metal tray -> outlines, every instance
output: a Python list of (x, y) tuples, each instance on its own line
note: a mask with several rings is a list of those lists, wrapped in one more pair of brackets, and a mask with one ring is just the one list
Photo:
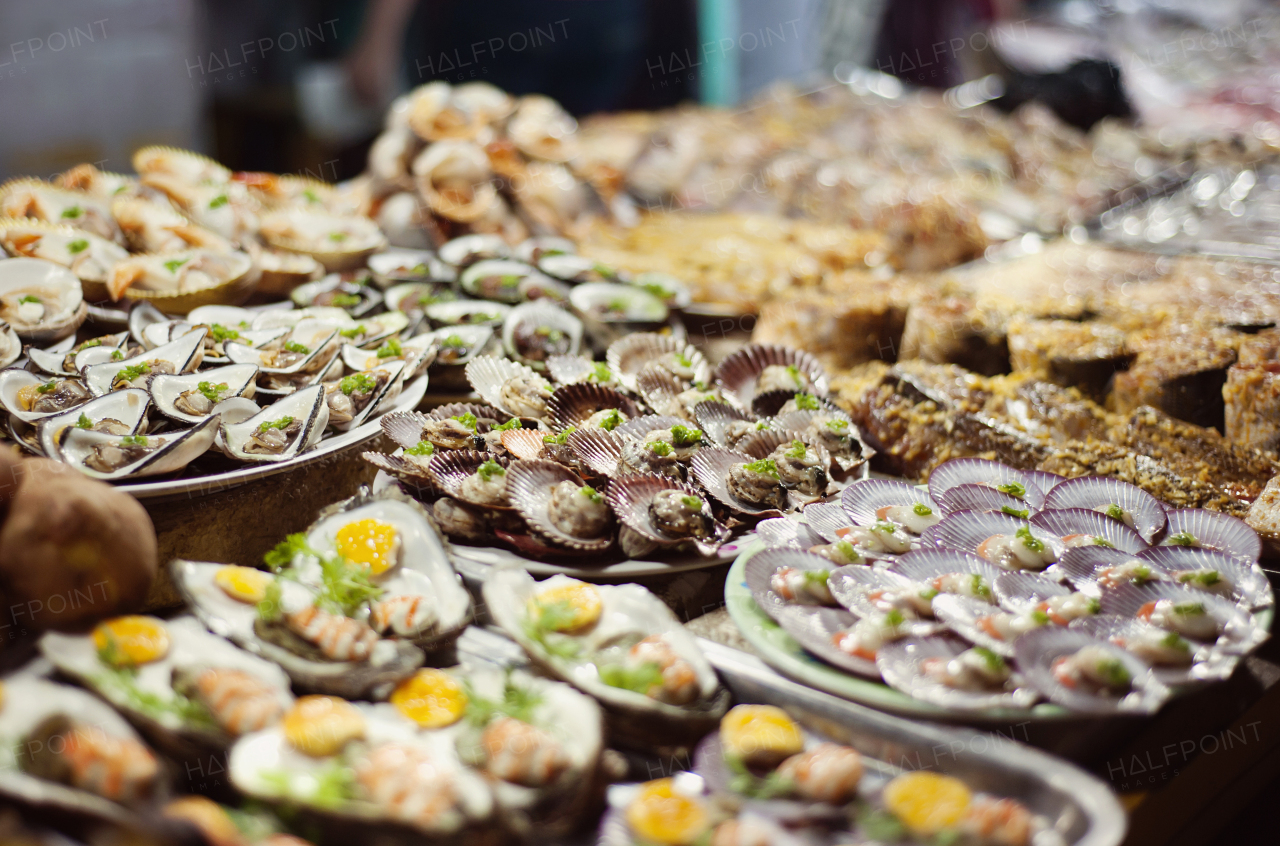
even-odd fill
[[(751, 655), (699, 638), (699, 644), (738, 703), (777, 704), (814, 732), (853, 747), (867, 757), (867, 768), (890, 777), (906, 770), (927, 769), (954, 775), (976, 789), (1015, 799), (1049, 820), (1067, 843), (1077, 846), (1118, 846), (1126, 833), (1127, 819), (1115, 795), (1099, 780), (1076, 767), (1000, 735), (917, 723), (860, 706), (786, 680)], [(521, 666), (527, 662), (523, 651), (513, 642), (493, 631), (471, 626), (458, 642), (461, 662)], [(646, 763), (653, 778), (689, 767), (688, 760), (655, 757)], [(586, 838), (573, 843), (595, 842)]]

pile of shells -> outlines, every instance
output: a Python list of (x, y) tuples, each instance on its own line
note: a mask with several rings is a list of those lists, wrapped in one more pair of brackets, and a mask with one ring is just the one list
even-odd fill
[(464, 372), (481, 403), (445, 405), (428, 413), (394, 412), (381, 419), (385, 434), (402, 448), (392, 455), (365, 453), (366, 459), (395, 477), (405, 490), (430, 503), (439, 526), (456, 542), (491, 544), (496, 540), (529, 557), (606, 560), (680, 547), (712, 557), (735, 528), (797, 510), (837, 493), (864, 472), (871, 452), (848, 417), (825, 398), (826, 376), (813, 358), (788, 348), (750, 345), (712, 370), (697, 349), (669, 335), (635, 332), (607, 347), (604, 362), (562, 353), (547, 357), (545, 375), (520, 361), (481, 355), (469, 360)]
[(757, 604), (811, 653), (840, 670), (883, 681), (917, 698), (950, 709), (1025, 708), (1042, 698), (1080, 712), (1155, 711), (1174, 689), (1227, 679), (1241, 659), (1269, 637), (1255, 613), (1274, 606), (1273, 589), (1257, 563), (1262, 549), (1256, 533), (1240, 520), (1215, 512), (1169, 508), (1138, 488), (1103, 476), (1068, 479), (1047, 473), (1023, 471), (980, 459), (954, 459), (935, 468), (927, 487), (886, 480), (861, 480), (845, 488), (839, 502), (811, 505), (800, 519), (769, 520), (758, 528), (766, 549), (748, 560), (745, 577)]

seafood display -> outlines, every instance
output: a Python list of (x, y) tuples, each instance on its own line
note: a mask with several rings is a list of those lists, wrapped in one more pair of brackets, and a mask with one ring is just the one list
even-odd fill
[[(826, 402), (827, 376), (813, 358), (783, 347), (749, 346), (713, 371), (698, 351), (666, 334), (631, 333), (607, 346), (604, 362), (562, 353), (546, 359), (546, 375), (513, 358), (477, 355), (465, 364), (465, 377), (483, 402), (446, 404), (428, 412), (394, 412), (382, 418), (383, 431), (401, 448), (391, 455), (365, 453), (366, 459), (395, 478), (405, 492), (429, 504), (441, 531), (460, 544), (504, 545), (522, 556), (551, 560), (610, 560), (684, 548), (712, 558), (736, 530), (838, 492), (862, 472), (871, 453), (847, 415)], [(731, 423), (746, 426), (742, 438)]]
[(1156, 711), (1172, 692), (1227, 678), (1243, 656), (1267, 640), (1267, 626), (1256, 612), (1274, 608), (1274, 592), (1257, 562), (1261, 551), (1256, 534), (1242, 521), (1216, 512), (1171, 508), (1132, 485), (1101, 477), (1065, 478), (969, 457), (939, 464), (926, 487), (876, 479), (854, 482), (842, 492), (839, 505), (819, 503), (778, 522), (794, 524), (792, 531), (759, 532), (764, 548), (747, 558), (743, 575), (756, 605), (811, 654), (840, 670), (886, 683), (916, 699), (952, 711), (1029, 708), (1042, 698), (1074, 710), (1101, 713)]

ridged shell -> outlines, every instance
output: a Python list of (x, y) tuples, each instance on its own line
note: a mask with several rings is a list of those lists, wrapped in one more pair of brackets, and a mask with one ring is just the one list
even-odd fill
[(1111, 504), (1118, 505), (1132, 516), (1133, 527), (1148, 544), (1164, 529), (1166, 522), (1165, 509), (1157, 499), (1139, 487), (1108, 477), (1080, 477), (1063, 481), (1047, 493), (1044, 505), (1045, 509), (1084, 508), (1101, 511)]
[[(750, 411), (758, 417), (767, 418), (782, 415), (786, 405), (803, 394), (790, 390), (773, 390), (759, 393), (751, 400)], [(826, 397), (816, 397), (821, 410), (837, 413), (841, 410)], [(808, 393), (803, 396), (814, 396)], [(788, 410), (787, 414), (794, 413)]]
[(1037, 511), (1023, 500), (982, 484), (960, 484), (946, 489), (937, 495), (937, 501), (943, 513), (948, 515), (960, 511), (970, 510), (974, 511), (1004, 513), (1013, 516), (1020, 516), (1019, 512), (1026, 512), (1026, 516), (1019, 519), (1027, 519)]
[(787, 517), (765, 519), (756, 524), (755, 530), (758, 538), (767, 549), (785, 549), (804, 550), (821, 543), (823, 539), (815, 536), (807, 527)]
[(1027, 687), (1019, 674), (1013, 674), (1003, 689), (991, 691), (973, 691), (950, 687), (925, 675), (921, 665), (926, 661), (951, 661), (971, 647), (957, 637), (936, 636), (932, 637), (910, 638), (887, 644), (878, 651), (876, 663), (884, 680), (888, 685), (921, 701), (954, 711), (975, 711), (995, 708), (1008, 709), (1023, 709), (1031, 707), (1040, 696), (1034, 689)]
[[(689, 485), (668, 477), (649, 474), (629, 476), (611, 483), (606, 496), (606, 500), (621, 524), (653, 543), (663, 546), (673, 546), (685, 543), (692, 544), (703, 556), (713, 556), (729, 535), (729, 530), (715, 521), (710, 506), (696, 489)], [(672, 538), (654, 524), (649, 507), (654, 496), (661, 490), (676, 490), (687, 496), (693, 496), (703, 500), (702, 513), (712, 519), (713, 533), (711, 539)]]
[(1135, 554), (1148, 547), (1139, 534), (1128, 526), (1099, 512), (1081, 508), (1043, 510), (1029, 519), (1032, 524), (1057, 537), (1066, 538), (1072, 535), (1084, 535), (1103, 538), (1118, 550)]
[(932, 606), (936, 618), (953, 631), (973, 644), (982, 646), (1006, 658), (1013, 658), (1014, 650), (1013, 642), (1001, 640), (991, 635), (979, 625), (979, 620), (997, 614), (1006, 613), (996, 606), (974, 598), (952, 594), (939, 594), (933, 599)]
[[(1171, 694), (1168, 688), (1155, 677), (1149, 666), (1135, 656), (1106, 641), (1093, 638), (1081, 631), (1052, 626), (1028, 632), (1020, 637), (1015, 646), (1017, 663), (1031, 685), (1050, 700), (1074, 711), (1099, 714), (1120, 713), (1150, 714), (1158, 710)], [(1053, 666), (1059, 658), (1072, 655), (1085, 646), (1101, 647), (1122, 663), (1133, 679), (1133, 688), (1122, 697), (1098, 695), (1082, 688), (1066, 687), (1054, 677)]]
[(157, 410), (166, 416), (185, 423), (195, 423), (209, 415), (193, 415), (181, 412), (174, 403), (183, 392), (196, 389), (202, 381), (215, 385), (225, 382), (228, 387), (227, 398), (241, 396), (253, 399), (258, 369), (253, 365), (228, 365), (183, 375), (158, 374), (151, 382), (149, 389)]
[(775, 509), (764, 508), (744, 502), (730, 493), (727, 484), (727, 472), (736, 465), (750, 463), (752, 459), (745, 454), (719, 447), (702, 448), (695, 454), (691, 462), (691, 469), (698, 483), (712, 496), (725, 506), (738, 513), (758, 517), (773, 517), (780, 516), (781, 512)]
[(475, 500), (464, 495), (461, 483), (476, 472), (481, 465), (492, 460), (507, 469), (511, 463), (509, 459), (487, 453), (470, 450), (437, 451), (428, 461), (428, 473), (438, 489), (458, 500), (488, 509), (501, 510), (511, 510), (510, 506), (504, 506)]
[(549, 417), (549, 411), (533, 415), (525, 415), (520, 412), (531, 410), (508, 407), (502, 397), (502, 388), (509, 380), (519, 377), (525, 378), (545, 391), (545, 396), (541, 398), (543, 403), (549, 401), (552, 391), (550, 383), (531, 369), (519, 363), (490, 356), (477, 356), (466, 365), (467, 380), (487, 403), (514, 416), (534, 416), (541, 420)]
[(137, 434), (147, 422), (147, 414), (151, 406), (151, 395), (141, 389), (125, 389), (92, 399), (67, 411), (43, 418), (35, 424), (37, 437), (44, 454), (51, 458), (60, 458), (58, 443), (62, 430), (66, 427), (76, 425), (82, 415), (94, 423), (107, 419), (118, 420), (130, 429), (129, 434)]
[(698, 425), (714, 445), (730, 447), (725, 432), (728, 425), (734, 422), (754, 422), (755, 418), (750, 413), (721, 402), (708, 401), (698, 403), (694, 408), (694, 417)]
[(805, 507), (802, 513), (804, 522), (808, 527), (819, 535), (828, 543), (836, 543), (840, 538), (836, 531), (853, 525), (847, 514), (836, 502), (815, 502)]
[[(1018, 529), (1030, 526), (1029, 522), (1001, 513), (962, 511), (949, 516), (942, 521), (926, 530), (922, 537), (922, 542), (945, 548), (956, 549), (974, 553), (982, 542), (995, 535), (1014, 535)], [(1032, 533), (1035, 537), (1046, 542), (1061, 557), (1062, 551), (1060, 539), (1042, 531)]]
[(689, 421), (677, 417), (661, 415), (643, 415), (629, 420), (613, 431), (624, 438), (643, 439), (648, 433), (661, 429), (670, 429), (676, 426), (689, 426)]
[(672, 412), (670, 405), (678, 395), (684, 392), (689, 387), (665, 369), (649, 366), (636, 377), (636, 389), (652, 409), (659, 414), (668, 414)]
[(1031, 473), (1012, 468), (998, 462), (973, 458), (960, 458), (941, 463), (931, 473), (929, 479), (929, 491), (938, 500), (949, 488), (962, 484), (983, 484), (994, 487), (1011, 483), (1022, 484), (1026, 490), (1024, 501), (1033, 509), (1043, 508), (1045, 494), (1039, 487)]
[(861, 465), (874, 456), (875, 452), (863, 439), (859, 430), (847, 413), (836, 410), (824, 409), (815, 411), (806, 409), (787, 413), (772, 419), (772, 423), (775, 427), (789, 432), (798, 437), (804, 436), (814, 420), (824, 416), (830, 416), (845, 421), (848, 425), (848, 435), (851, 439), (848, 454), (832, 452), (832, 461), (840, 470), (847, 472)]
[(379, 469), (395, 477), (403, 483), (409, 483), (422, 497), (434, 497), (442, 494), (429, 475), (424, 465), (420, 465), (401, 456), (370, 452), (363, 452), (362, 458)]
[(632, 390), (637, 390), (637, 378), (642, 370), (666, 354), (684, 355), (690, 362), (694, 374), (692, 382), (710, 383), (711, 369), (702, 353), (690, 344), (672, 336), (658, 333), (632, 333), (612, 343), (606, 352), (606, 361), (625, 387)]
[(820, 659), (838, 668), (866, 678), (879, 679), (880, 673), (874, 662), (847, 653), (835, 646), (834, 637), (855, 625), (858, 619), (855, 615), (844, 609), (796, 606), (786, 606), (778, 609), (776, 619), (780, 626), (805, 649)]
[(210, 416), (189, 429), (145, 436), (148, 441), (159, 441), (160, 445), (157, 449), (128, 464), (109, 472), (94, 470), (84, 463), (96, 445), (120, 444), (122, 437), (69, 426), (63, 429), (58, 438), (58, 451), (61, 459), (86, 474), (95, 478), (117, 481), (132, 478), (164, 474), (179, 471), (209, 450), (213, 445), (218, 429), (219, 417)]
[(609, 380), (599, 381), (595, 378), (598, 365), (608, 368), (608, 366), (580, 355), (552, 355), (547, 360), (547, 371), (553, 381), (561, 385), (566, 385), (587, 382), (613, 387), (619, 384), (615, 373), (609, 369)]
[(1230, 598), (1247, 608), (1257, 609), (1274, 606), (1274, 595), (1266, 575), (1258, 565), (1248, 563), (1240, 558), (1219, 551), (1171, 546), (1157, 546), (1144, 551), (1138, 557), (1149, 562), (1170, 574), (1192, 570), (1216, 570), (1234, 585)]
[[(223, 422), (221, 428), (221, 438), (232, 456), (240, 460), (260, 462), (276, 462), (288, 460), (312, 448), (322, 437), (330, 416), (323, 386), (317, 385), (296, 391), (241, 422), (231, 424)], [(260, 424), (281, 419), (286, 415), (302, 421), (302, 428), (286, 448), (279, 454), (248, 453), (243, 448), (249, 437)]]
[[(809, 353), (789, 347), (774, 345), (750, 344), (726, 358), (717, 367), (714, 374), (714, 380), (723, 390), (727, 399), (743, 408), (750, 408), (754, 397), (763, 391), (757, 390), (757, 380), (767, 366), (794, 366), (805, 376), (811, 389), (804, 392), (819, 396), (826, 396), (829, 388), (826, 374), (818, 360)], [(792, 392), (800, 391), (805, 386), (797, 386)]]
[(1256, 562), (1261, 556), (1261, 542), (1256, 532), (1243, 521), (1225, 514), (1197, 509), (1174, 509), (1167, 511), (1167, 528), (1159, 543), (1163, 545), (1170, 543), (1170, 538), (1179, 533), (1186, 533), (1195, 537), (1197, 546), (1224, 551), (1241, 558)]
[(500, 436), (502, 445), (519, 460), (536, 460), (542, 455), (545, 433), (539, 430), (524, 428), (504, 431)]
[(416, 446), (421, 439), (422, 427), (430, 418), (417, 411), (404, 410), (392, 412), (382, 417), (379, 422), (384, 434), (401, 447), (408, 448)]
[[(243, 252), (227, 252), (211, 249), (190, 249), (172, 252), (138, 254), (115, 265), (108, 287), (113, 293), (122, 291), (119, 297), (126, 301), (143, 301), (154, 305), (166, 314), (184, 315), (199, 307), (210, 305), (237, 305), (242, 303), (252, 294), (257, 282), (252, 259)], [(127, 280), (131, 278), (143, 278), (149, 273), (160, 274), (162, 269), (175, 262), (182, 264), (200, 259), (221, 262), (225, 267), (222, 277), (211, 284), (196, 288), (148, 288)]]
[(1103, 613), (1142, 618), (1139, 613), (1145, 605), (1164, 599), (1179, 603), (1196, 603), (1204, 605), (1206, 613), (1218, 621), (1220, 633), (1213, 645), (1217, 650), (1230, 654), (1243, 655), (1255, 649), (1269, 637), (1269, 633), (1250, 615), (1230, 600), (1170, 582), (1150, 582), (1142, 585), (1124, 584), (1100, 590)]
[(873, 525), (877, 520), (876, 510), (889, 506), (910, 506), (921, 504), (940, 514), (940, 507), (927, 491), (910, 483), (881, 479), (868, 479), (853, 482), (841, 493), (841, 504), (854, 525)]
[[(1151, 663), (1153, 674), (1163, 683), (1170, 686), (1189, 686), (1199, 682), (1223, 680), (1230, 676), (1238, 662), (1238, 657), (1215, 654), (1209, 647), (1192, 645), (1191, 663), (1186, 666)], [(1127, 650), (1126, 641), (1142, 635), (1161, 637), (1167, 634), (1164, 630), (1130, 617), (1107, 614), (1097, 614), (1073, 620), (1069, 625), (1069, 629), (1082, 632), (1091, 637), (1107, 641)]]
[(195, 152), (175, 147), (160, 145), (150, 145), (135, 149), (131, 161), (134, 169), (140, 174), (162, 174), (176, 177), (194, 183), (209, 182), (217, 184), (230, 182), (232, 178), (232, 171), (210, 158)]
[(465, 403), (450, 403), (438, 406), (425, 413), (427, 418), (435, 420), (442, 420), (466, 414), (473, 414), (477, 419), (477, 430), (481, 433), (487, 432), (492, 425), (491, 421), (498, 423), (503, 423), (509, 421), (511, 415), (494, 406), (487, 404)]
[(1025, 572), (1005, 572), (996, 578), (993, 584), (993, 592), (1001, 607), (1012, 612), (1021, 612), (1050, 597), (1068, 595), (1074, 592), (1070, 588), (1057, 581), (1038, 574)]
[[(1099, 570), (1137, 559), (1139, 556), (1117, 549), (1111, 549), (1101, 546), (1085, 546), (1067, 550), (1056, 566), (1075, 589), (1093, 596), (1099, 596), (1099, 587), (1097, 583)], [(1153, 578), (1164, 578), (1163, 570), (1158, 564), (1152, 563)]]
[(577, 431), (569, 434), (566, 440), (566, 444), (579, 461), (597, 475), (612, 479), (622, 475), (617, 464), (626, 440), (615, 432), (597, 430)]
[(592, 415), (603, 410), (616, 409), (626, 416), (628, 422), (639, 415), (639, 409), (636, 403), (626, 396), (612, 389), (591, 383), (579, 383), (556, 388), (547, 403), (550, 420), (557, 431), (562, 431), (570, 427), (581, 428)]
[(547, 514), (551, 488), (562, 481), (570, 481), (580, 486), (584, 485), (583, 480), (567, 468), (554, 462), (538, 460), (513, 464), (508, 472), (507, 489), (512, 505), (533, 531), (555, 545), (577, 550), (602, 552), (614, 544), (615, 532), (610, 532), (599, 538), (591, 539), (578, 538), (561, 531), (553, 525)]
[(887, 610), (879, 608), (867, 594), (874, 591), (887, 590), (907, 592), (918, 590), (917, 586), (905, 577), (884, 568), (875, 568), (858, 565), (850, 565), (834, 569), (828, 580), (828, 587), (839, 604), (860, 617), (874, 616)]
[[(387, 247), (387, 241), (373, 221), (360, 216), (347, 216), (299, 208), (290, 208), (285, 210), (269, 212), (261, 216), (261, 236), (269, 244), (278, 249), (310, 255), (329, 272), (346, 270), (361, 266), (368, 256)], [(298, 232), (314, 233), (327, 228), (334, 234), (343, 234), (343, 238), (336, 240), (332, 237), (321, 242), (314, 234), (300, 238)]]
[(744, 579), (758, 607), (777, 621), (779, 608), (803, 604), (781, 598), (772, 588), (772, 577), (780, 568), (787, 567), (810, 572), (830, 571), (834, 569), (831, 561), (819, 555), (798, 549), (767, 549), (750, 556), (744, 568)]
[(29, 218), (0, 218), (0, 244), (10, 255), (38, 258), (59, 264), (74, 272), (81, 282), (84, 299), (90, 302), (101, 302), (110, 299), (106, 284), (116, 263), (129, 258), (129, 253), (113, 241), (91, 232), (65, 225), (46, 223)]
[(921, 548), (900, 556), (891, 564), (890, 569), (918, 583), (926, 583), (937, 577), (960, 573), (971, 573), (983, 575), (990, 584), (1000, 575), (1006, 572), (976, 555), (958, 550)]

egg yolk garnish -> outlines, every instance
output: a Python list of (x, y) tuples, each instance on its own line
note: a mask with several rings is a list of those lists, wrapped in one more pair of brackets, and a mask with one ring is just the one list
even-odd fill
[(800, 728), (780, 707), (764, 705), (738, 705), (729, 711), (721, 720), (720, 735), (724, 755), (747, 761), (765, 760), (775, 762), (803, 751), (804, 747), (804, 736)]
[(300, 698), (282, 719), (281, 727), (286, 739), (298, 750), (313, 757), (326, 757), (336, 754), (348, 743), (363, 736), (365, 729), (364, 716), (352, 705), (339, 697), (313, 695)]
[(542, 629), (567, 633), (577, 632), (595, 623), (600, 617), (603, 609), (601, 595), (595, 587), (584, 582), (574, 581), (557, 585), (541, 591), (530, 601), (530, 610)]
[(170, 637), (162, 620), (148, 616), (123, 616), (102, 622), (93, 630), (92, 639), (99, 656), (103, 662), (116, 667), (129, 667), (149, 663), (164, 658), (170, 649)]
[(971, 792), (961, 780), (925, 770), (900, 774), (886, 785), (883, 796), (886, 809), (893, 813), (913, 834), (930, 836), (955, 827), (960, 823), (971, 802)]
[(397, 564), (401, 544), (397, 529), (390, 524), (371, 518), (366, 518), (346, 524), (337, 531), (335, 541), (338, 552), (351, 562), (368, 566), (372, 575), (379, 576)]
[(272, 583), (273, 577), (266, 572), (248, 567), (233, 565), (221, 567), (214, 575), (214, 583), (231, 598), (244, 603), (255, 604), (262, 601), (265, 597), (268, 586)]
[(390, 701), (402, 714), (424, 728), (430, 729), (441, 728), (457, 722), (466, 710), (469, 698), (460, 683), (452, 675), (436, 669), (424, 669), (399, 684), (392, 693)]
[(709, 816), (702, 804), (694, 798), (675, 793), (671, 779), (661, 779), (641, 785), (637, 798), (626, 809), (626, 820), (631, 829), (639, 838), (665, 846), (686, 846), (693, 843), (706, 832), (709, 826)]

